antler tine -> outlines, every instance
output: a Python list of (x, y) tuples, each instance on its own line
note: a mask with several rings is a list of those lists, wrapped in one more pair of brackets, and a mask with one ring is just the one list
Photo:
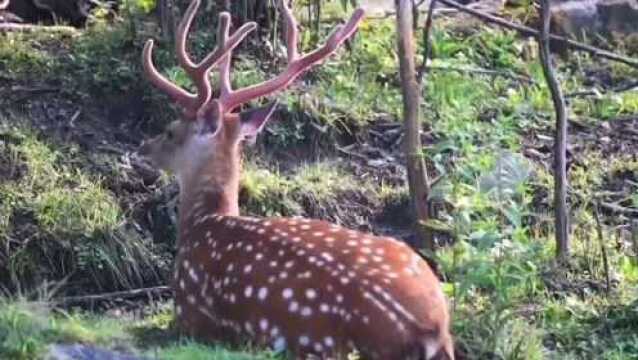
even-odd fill
[(191, 60), (186, 50), (187, 36), (196, 12), (202, 0), (193, 0), (187, 9), (182, 20), (178, 26), (175, 46), (178, 62), (192, 80), (197, 90), (197, 94), (192, 94), (172, 83), (157, 71), (152, 61), (153, 40), (148, 40), (143, 50), (143, 61), (144, 69), (150, 81), (159, 88), (164, 91), (175, 101), (183, 107), (185, 117), (190, 119), (195, 118), (198, 109), (209, 100), (212, 94), (212, 89), (208, 75), (209, 71), (237, 46), (248, 34), (256, 28), (256, 23), (250, 22), (243, 25), (229, 37), (230, 15), (225, 12), (219, 14), (217, 45), (214, 50), (207, 55), (202, 61), (196, 64)]
[(146, 43), (143, 50), (143, 68), (150, 82), (158, 88), (163, 91), (172, 99), (184, 108), (188, 109), (192, 107), (194, 98), (192, 94), (174, 84), (164, 77), (155, 67), (152, 60), (152, 51), (154, 44), (153, 40), (149, 39)]
[[(226, 96), (232, 91), (230, 81), (230, 69), (232, 57), (229, 55), (223, 57), (219, 63), (218, 67), (219, 71), (220, 79), (219, 78), (220, 84), (220, 97)], [(227, 37), (227, 30), (225, 35), (220, 31), (218, 36), (221, 38)]]
[[(288, 64), (284, 72), (274, 78), (252, 86), (234, 91), (230, 89), (229, 84), (222, 83), (222, 94), (220, 97), (220, 101), (225, 112), (230, 112), (235, 108), (241, 104), (262, 96), (269, 94), (286, 87), (300, 75), (303, 71), (332, 54), (342, 43), (354, 33), (358, 26), (364, 15), (363, 9), (358, 8), (344, 26), (338, 26), (330, 36), (324, 45), (313, 51), (300, 57), (297, 51), (298, 30), (296, 25), (296, 21), (290, 8), (286, 5), (285, 0), (281, 0), (286, 23), (286, 38), (287, 46)], [(225, 66), (220, 66), (221, 75), (227, 76), (230, 71), (228, 64), (221, 63)]]

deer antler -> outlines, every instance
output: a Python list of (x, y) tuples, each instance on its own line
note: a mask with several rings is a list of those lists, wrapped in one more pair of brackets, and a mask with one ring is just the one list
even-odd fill
[(225, 56), (219, 65), (220, 79), (220, 96), (219, 101), (224, 113), (230, 112), (240, 105), (253, 99), (264, 96), (286, 87), (304, 71), (329, 56), (348, 38), (354, 33), (363, 17), (365, 12), (358, 8), (344, 26), (338, 26), (328, 38), (325, 44), (311, 52), (300, 56), (297, 49), (298, 43), (298, 34), (297, 23), (290, 8), (286, 5), (286, 0), (281, 0), (286, 26), (285, 30), (288, 62), (286, 69), (276, 77), (258, 84), (238, 90), (232, 90), (230, 82), (230, 55)]
[(179, 87), (161, 75), (154, 65), (152, 60), (153, 40), (147, 40), (143, 52), (143, 68), (149, 80), (157, 87), (165, 92), (176, 102), (184, 108), (184, 116), (188, 119), (194, 119), (198, 109), (204, 104), (208, 102), (212, 94), (212, 90), (208, 76), (209, 71), (237, 46), (248, 34), (256, 28), (256, 24), (252, 22), (246, 23), (229, 37), (230, 15), (226, 12), (220, 13), (217, 34), (217, 44), (214, 50), (210, 53), (200, 62), (196, 64), (191, 60), (186, 50), (187, 36), (194, 16), (202, 0), (193, 0), (187, 9), (177, 29), (175, 48), (178, 62), (192, 80), (196, 87), (197, 93), (193, 94)]

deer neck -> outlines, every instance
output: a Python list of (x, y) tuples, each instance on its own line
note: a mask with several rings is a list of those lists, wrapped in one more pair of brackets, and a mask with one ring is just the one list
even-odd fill
[(215, 151), (201, 161), (189, 171), (184, 172), (178, 179), (180, 187), (179, 221), (180, 227), (180, 238), (187, 237), (188, 232), (197, 227), (204, 217), (213, 215), (230, 216), (239, 216), (238, 194), (239, 190), (240, 158), (238, 146), (234, 146), (227, 151)]

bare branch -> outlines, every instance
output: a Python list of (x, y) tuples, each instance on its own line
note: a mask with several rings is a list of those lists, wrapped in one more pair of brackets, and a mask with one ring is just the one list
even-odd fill
[(54, 299), (53, 302), (60, 305), (65, 306), (90, 303), (98, 301), (106, 301), (120, 298), (125, 299), (136, 298), (142, 296), (147, 296), (165, 294), (170, 294), (172, 290), (169, 286), (155, 286), (157, 287), (144, 288), (121, 291), (101, 294), (97, 294), (81, 296), (64, 297), (59, 299)]
[(423, 62), (419, 67), (417, 71), (417, 84), (422, 85), (423, 77), (427, 69), (427, 62), (430, 55), (432, 44), (430, 39), (432, 24), (433, 26), (433, 15), (437, 0), (431, 0), (430, 2), (427, 16), (423, 30), (423, 41), (424, 45), (423, 50)]
[(538, 40), (540, 57), (541, 63), (546, 81), (551, 94), (556, 116), (554, 156), (554, 200), (555, 222), (555, 236), (557, 244), (557, 256), (561, 259), (568, 259), (570, 249), (569, 234), (569, 226), (567, 196), (567, 172), (566, 168), (567, 130), (567, 112), (563, 94), (553, 68), (549, 46), (550, 17), (549, 0), (541, 0), (541, 12), (542, 26), (540, 36)]
[(78, 29), (70, 26), (65, 26), (59, 25), (53, 26), (49, 26), (30, 24), (6, 23), (0, 23), (0, 33), (5, 32), (40, 32), (63, 33), (67, 33), (74, 34), (79, 33)]

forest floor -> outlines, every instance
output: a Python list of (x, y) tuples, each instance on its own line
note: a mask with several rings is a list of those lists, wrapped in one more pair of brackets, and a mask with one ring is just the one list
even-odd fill
[[(571, 262), (561, 267), (554, 263), (551, 160), (553, 137), (553, 111), (533, 40), (466, 19), (438, 19), (433, 36), (434, 60), (424, 81), (424, 151), (432, 179), (437, 179), (430, 197), (436, 220), (426, 225), (436, 232), (439, 249), (433, 256), (451, 302), (459, 357), (471, 359), (638, 359), (638, 247), (631, 237), (638, 232), (638, 69), (573, 52), (556, 62), (570, 110), (569, 176), (573, 250)], [(96, 20), (87, 29), (75, 32), (0, 34), (0, 284), (7, 294), (0, 304), (0, 358), (30, 359), (63, 349), (50, 344), (88, 344), (154, 359), (272, 359), (281, 356), (255, 350), (205, 346), (173, 333), (170, 292), (162, 290), (129, 296), (124, 292), (95, 302), (88, 295), (167, 285), (174, 253), (177, 186), (171, 178), (147, 167), (133, 155), (141, 140), (158, 133), (176, 112), (143, 78), (139, 62), (143, 41), (158, 34), (151, 19), (139, 14), (116, 20)], [(418, 247), (413, 238), (402, 152), (401, 102), (392, 18), (365, 21), (356, 41), (327, 63), (309, 73), (289, 91), (278, 96), (282, 106), (255, 145), (247, 149), (241, 194), (242, 212), (255, 215), (298, 215), (325, 219), (358, 229), (397, 236)], [(236, 61), (233, 81), (239, 86), (262, 80), (281, 67), (281, 58), (260, 47), (261, 40), (251, 37)], [(169, 43), (159, 41), (156, 52), (158, 67), (179, 84), (190, 86), (172, 60)], [(213, 43), (211, 32), (199, 30), (192, 47), (200, 57)], [(619, 42), (611, 50), (638, 57)], [(310, 49), (314, 39), (303, 37), (303, 46)]]

